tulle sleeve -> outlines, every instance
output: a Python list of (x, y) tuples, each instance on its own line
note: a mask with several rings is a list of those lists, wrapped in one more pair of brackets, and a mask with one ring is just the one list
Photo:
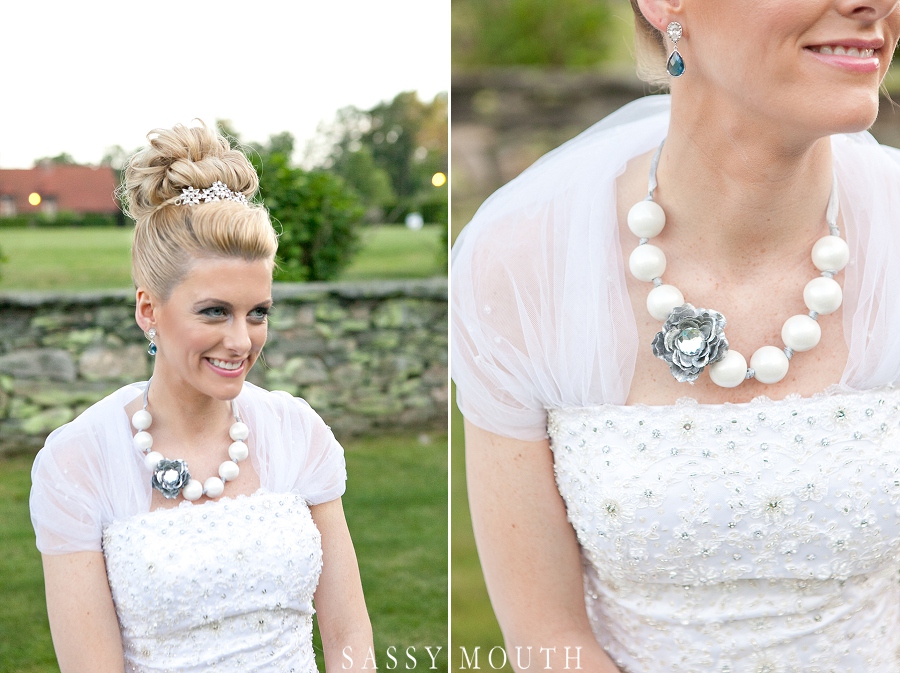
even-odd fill
[(124, 412), (124, 405), (140, 393), (140, 387), (126, 386), (93, 406), (76, 419), (51, 433), (33, 463), (30, 509), (38, 549), (45, 554), (61, 554), (85, 551), (101, 551), (102, 528), (116, 518), (129, 516), (146, 510), (149, 502), (149, 482), (142, 473), (142, 461), (132, 444), (130, 427)]
[(851, 252), (850, 261), (844, 272), (843, 295), (844, 331), (850, 354), (841, 383), (847, 388), (861, 390), (900, 384), (900, 350), (897, 346), (897, 338), (900, 333), (900, 294), (896, 291), (900, 284), (900, 153), (897, 149), (879, 145), (868, 132), (834, 137), (832, 143), (844, 231)]
[(102, 509), (97, 481), (104, 468), (97, 456), (88, 449), (90, 442), (78, 434), (62, 432), (62, 436), (50, 437), (36, 458), (32, 470), (32, 487), (30, 499), (31, 516), (38, 548), (43, 553), (67, 553), (81, 551), (99, 551), (102, 531)]
[(471, 423), (497, 434), (529, 442), (546, 438), (546, 409), (602, 403), (624, 403), (634, 368), (637, 333), (627, 292), (618, 238), (615, 180), (632, 157), (652, 149), (662, 139), (667, 123), (668, 97), (655, 97), (632, 104), (548, 155), (489, 198), (454, 244), (451, 274), (451, 363), (460, 410)]
[[(465, 417), (477, 426), (499, 434), (525, 440), (539, 440), (546, 436), (546, 413), (539, 386), (541, 363), (534, 356), (545, 340), (534, 320), (529, 317), (529, 306), (534, 310), (536, 298), (526, 288), (516, 260), (535, 251), (526, 243), (523, 233), (526, 223), (510, 217), (504, 222), (497, 222), (490, 232), (464, 231), (454, 247), (451, 338), (453, 376), (457, 386), (457, 403)], [(470, 234), (477, 240), (470, 243), (465, 240)], [(529, 353), (529, 341), (534, 352)]]
[(321, 417), (305, 401), (281, 391), (269, 392), (245, 384), (252, 392), (253, 402), (249, 420), (265, 450), (256, 452), (258, 462), (257, 467), (262, 485), (275, 492), (299, 492), (311, 504), (320, 504), (340, 497), (344, 493), (347, 476), (343, 449)]

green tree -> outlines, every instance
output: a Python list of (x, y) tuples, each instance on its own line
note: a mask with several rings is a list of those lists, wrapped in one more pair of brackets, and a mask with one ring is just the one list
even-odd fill
[(432, 185), (432, 177), (439, 172), (446, 174), (448, 165), (447, 96), (441, 93), (430, 102), (422, 102), (415, 92), (404, 92), (367, 110), (350, 107), (340, 110), (334, 123), (319, 130), (319, 136), (308, 152), (314, 164), (329, 168), (342, 176), (360, 195), (368, 207), (381, 209), (387, 222), (397, 221), (413, 210), (423, 211), (429, 221), (446, 223), (447, 189)]
[(341, 151), (334, 160), (331, 170), (344, 178), (346, 182), (361, 198), (370, 210), (370, 221), (381, 221), (386, 210), (392, 207), (396, 202), (396, 197), (388, 173), (376, 164), (370, 147), (356, 142), (346, 151)]
[[(312, 281), (333, 279), (346, 267), (359, 247), (359, 226), (362, 221), (364, 210), (355, 192), (348, 188), (341, 177), (323, 170), (305, 170), (290, 163), (295, 141), (290, 133), (285, 132), (271, 137), (266, 145), (252, 145), (251, 159), (260, 178), (260, 194), (273, 219), (281, 229), (275, 279), (282, 281)], [(237, 141), (237, 134), (231, 133), (232, 137)]]
[(600, 62), (610, 53), (610, 37), (617, 32), (611, 29), (612, 21), (611, 0), (452, 0), (452, 48), (454, 64), (469, 67), (527, 65), (559, 67), (588, 67)]
[(77, 163), (73, 157), (67, 152), (63, 152), (58, 155), (53, 157), (44, 157), (36, 159), (34, 163), (35, 167), (48, 164), (61, 165), (77, 165)]

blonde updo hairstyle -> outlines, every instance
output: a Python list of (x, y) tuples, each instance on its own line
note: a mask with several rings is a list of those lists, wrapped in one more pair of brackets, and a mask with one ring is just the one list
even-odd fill
[(122, 188), (126, 211), (135, 222), (132, 256), (132, 276), (136, 287), (143, 287), (164, 302), (187, 273), (194, 258), (238, 257), (248, 261), (265, 260), (274, 263), (277, 241), (267, 210), (260, 204), (224, 200), (190, 205), (178, 204), (183, 188), (206, 189), (219, 180), (234, 192), (241, 192), (250, 200), (258, 191), (258, 176), (246, 156), (237, 149), (232, 149), (224, 135), (202, 124), (190, 127), (179, 124), (171, 129), (155, 129), (147, 135), (149, 146), (137, 152), (127, 163)]
[(654, 85), (667, 88), (670, 82), (670, 78), (666, 70), (667, 47), (663, 33), (656, 29), (646, 18), (641, 11), (637, 0), (631, 0), (631, 4), (635, 18), (635, 53), (637, 65), (637, 74), (640, 79)]

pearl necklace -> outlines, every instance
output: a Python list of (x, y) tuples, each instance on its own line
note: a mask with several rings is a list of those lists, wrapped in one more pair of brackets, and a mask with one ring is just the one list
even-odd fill
[(180, 493), (186, 500), (194, 501), (205, 495), (212, 499), (222, 495), (226, 481), (232, 481), (238, 477), (240, 470), (236, 463), (247, 458), (249, 451), (245, 441), (249, 435), (249, 428), (239, 417), (234, 399), (231, 404), (235, 422), (228, 431), (233, 443), (227, 448), (230, 459), (221, 463), (218, 469), (218, 477), (214, 476), (208, 478), (203, 483), (191, 477), (186, 461), (180, 459), (168, 460), (159, 453), (151, 450), (153, 439), (147, 430), (152, 422), (152, 416), (147, 410), (150, 382), (149, 380), (143, 394), (143, 407), (133, 415), (131, 421), (134, 428), (138, 431), (134, 437), (135, 446), (143, 452), (145, 465), (152, 471), (151, 486), (162, 493), (168, 499), (175, 498)]
[(763, 346), (752, 354), (748, 368), (745, 356), (729, 348), (724, 332), (727, 321), (721, 313), (710, 309), (696, 308), (685, 302), (683, 294), (675, 286), (664, 284), (661, 277), (667, 267), (663, 250), (647, 242), (662, 231), (665, 225), (665, 212), (652, 198), (657, 185), (657, 170), (664, 140), (652, 160), (649, 177), (648, 196), (630, 209), (627, 218), (628, 227), (641, 240), (629, 259), (630, 271), (637, 279), (655, 284), (647, 299), (647, 308), (653, 318), (665, 321), (662, 329), (654, 338), (652, 348), (654, 355), (667, 363), (673, 376), (680, 382), (694, 382), (705, 368), (709, 367), (710, 379), (717, 385), (728, 388), (735, 387), (747, 379), (754, 378), (763, 383), (772, 384), (779, 382), (786, 376), (793, 353), (807, 351), (816, 346), (821, 339), (821, 328), (817, 321), (818, 316), (833, 313), (842, 304), (842, 288), (832, 277), (847, 265), (850, 255), (849, 246), (840, 236), (837, 224), (838, 210), (837, 186), (833, 184), (826, 212), (826, 219), (830, 233), (816, 241), (811, 254), (813, 263), (822, 275), (813, 279), (804, 287), (803, 298), (810, 313), (791, 316), (783, 325), (781, 334), (785, 347)]

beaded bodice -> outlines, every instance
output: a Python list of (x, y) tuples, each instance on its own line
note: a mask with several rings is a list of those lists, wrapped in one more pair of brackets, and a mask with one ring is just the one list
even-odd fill
[(548, 425), (558, 485), (583, 551), (586, 604), (597, 639), (626, 673), (709, 671), (724, 673), (786, 673), (790, 671), (900, 671), (900, 451), (900, 390), (884, 390), (858, 393), (836, 392), (809, 398), (790, 397), (781, 401), (758, 399), (746, 404), (701, 405), (690, 399), (668, 407), (612, 406), (550, 410)]
[(308, 673), (316, 671), (312, 642), (313, 596), (322, 567), (321, 539), (304, 498), (296, 494), (272, 493), (262, 489), (253, 495), (196, 504), (185, 502), (172, 509), (160, 509), (115, 522), (105, 528), (102, 539), (107, 573), (121, 628), (127, 671), (176, 671), (180, 673), (207, 671), (290, 671)]

